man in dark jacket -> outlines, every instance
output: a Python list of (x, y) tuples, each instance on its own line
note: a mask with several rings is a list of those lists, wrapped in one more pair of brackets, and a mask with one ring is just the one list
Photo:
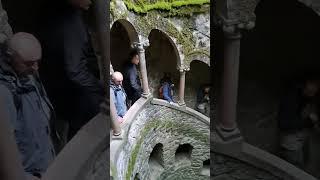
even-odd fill
[(210, 115), (210, 86), (209, 84), (205, 84), (198, 90), (196, 104), (196, 110), (208, 116)]
[(27, 175), (28, 179), (36, 179), (40, 178), (54, 158), (55, 153), (51, 138), (50, 125), (50, 121), (54, 113), (53, 108), (48, 98), (40, 80), (37, 76), (38, 63), (41, 58), (41, 47), (39, 42), (33, 35), (26, 33), (17, 33), (8, 41), (8, 45), (6, 49), (2, 49), (0, 56), (0, 99), (4, 100), (6, 105), (3, 110), (9, 115), (18, 148), (20, 152), (23, 166)]
[(125, 92), (127, 93), (128, 97), (128, 99), (132, 102), (130, 103), (131, 105), (133, 104), (141, 97), (142, 91), (140, 79), (138, 75), (137, 67), (136, 67), (139, 63), (140, 58), (139, 60), (138, 50), (136, 49), (135, 49), (131, 51), (129, 55), (129, 61), (125, 66), (123, 76), (124, 74), (124, 82), (123, 80)]
[(301, 168), (303, 168), (305, 162), (305, 158), (306, 152), (303, 151), (307, 146), (308, 139), (310, 128), (314, 127), (318, 122), (318, 117), (317, 106), (315, 102), (315, 97), (319, 90), (319, 86), (316, 80), (308, 80), (303, 83), (296, 84), (294, 87), (291, 87), (289, 92), (283, 98), (280, 104), (278, 119), (279, 127), (281, 135), (280, 143), (281, 151), (281, 156), (289, 162)]
[(49, 96), (52, 100), (54, 106), (60, 118), (69, 121), (69, 135), (68, 139), (70, 139), (76, 134), (78, 130), (99, 112), (99, 106), (104, 100), (104, 95), (103, 85), (93, 71), (90, 71), (88, 63), (89, 59), (93, 58), (97, 66), (97, 61), (92, 48), (87, 28), (82, 18), (83, 10), (87, 10), (91, 4), (91, 0), (66, 0), (66, 3), (63, 3), (52, 12), (52, 16), (49, 16), (40, 35), (44, 49), (44, 55), (41, 74), (44, 80)]

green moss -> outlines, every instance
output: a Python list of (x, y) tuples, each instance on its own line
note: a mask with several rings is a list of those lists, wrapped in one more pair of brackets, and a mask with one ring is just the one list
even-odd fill
[(146, 137), (149, 132), (154, 128), (161, 128), (165, 127), (169, 130), (172, 126), (172, 131), (177, 132), (177, 133), (186, 137), (192, 137), (204, 143), (209, 145), (210, 141), (209, 139), (209, 135), (204, 134), (195, 130), (192, 126), (181, 123), (177, 121), (163, 120), (154, 119), (150, 119), (149, 123), (146, 124), (144, 128), (141, 132), (140, 136), (136, 144), (131, 153), (128, 165), (126, 177), (127, 180), (130, 180), (130, 178), (134, 169), (134, 168), (138, 154), (141, 148), (143, 141)]
[(115, 1), (111, 1), (110, 4), (110, 12), (112, 16), (115, 20), (120, 19), (126, 19), (127, 15), (128, 17), (128, 13), (126, 10), (126, 12), (121, 14), (116, 8)]
[(116, 167), (114, 167), (110, 162), (111, 176), (116, 177), (117, 177), (117, 172)]
[[(210, 0), (180, 0), (160, 1), (156, 1), (152, 3), (151, 3), (146, 0), (139, 0), (135, 1), (131, 0), (124, 0), (124, 2), (129, 10), (133, 11), (136, 13), (142, 13), (144, 14), (152, 10), (171, 11), (176, 11), (181, 8), (187, 6), (199, 6), (210, 3)], [(175, 14), (178, 15), (178, 13)]]
[[(195, 49), (195, 40), (192, 34), (192, 25), (189, 19), (190, 18), (182, 17), (179, 19), (184, 21), (183, 26), (181, 32), (170, 22), (168, 18), (164, 17), (164, 14), (154, 10), (152, 10), (147, 13), (143, 15), (136, 16), (134, 23), (133, 21), (135, 27), (139, 33), (147, 37), (152, 29), (157, 29), (161, 30), (177, 40), (177, 44), (181, 45), (182, 52), (185, 56), (185, 65), (189, 64), (193, 59), (188, 58), (197, 53), (209, 56), (211, 55), (208, 51), (200, 50)], [(110, 4), (111, 11), (116, 20), (119, 19), (124, 19), (128, 16), (128, 12), (123, 14), (117, 13), (115, 7), (114, 2)], [(180, 13), (184, 14), (184, 12), (190, 15), (191, 9), (185, 8), (179, 8), (182, 10), (177, 11), (173, 10), (168, 12), (166, 15), (170, 16), (172, 15), (174, 16)], [(204, 12), (208, 11), (208, 6), (202, 6), (198, 7)], [(136, 3), (144, 4), (144, 2), (137, 1)]]

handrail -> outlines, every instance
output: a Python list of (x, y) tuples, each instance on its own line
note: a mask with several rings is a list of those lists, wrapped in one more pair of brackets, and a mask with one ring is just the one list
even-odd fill
[[(85, 180), (85, 174), (90, 166), (94, 161), (92, 158), (105, 149), (108, 149), (107, 144), (110, 134), (106, 131), (107, 123), (108, 121), (109, 123), (111, 118), (102, 113), (100, 113), (96, 116), (85, 125), (71, 140), (62, 150), (58, 155), (54, 161), (50, 166), (42, 179), (43, 180)], [(109, 171), (106, 172), (109, 173)]]

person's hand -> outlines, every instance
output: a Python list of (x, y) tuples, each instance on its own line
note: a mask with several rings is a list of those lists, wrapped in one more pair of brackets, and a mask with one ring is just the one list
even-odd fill
[(122, 117), (118, 117), (118, 122), (121, 124), (124, 120)]
[(317, 114), (313, 113), (311, 113), (310, 112), (309, 117), (313, 123), (317, 123), (319, 119), (318, 118)]

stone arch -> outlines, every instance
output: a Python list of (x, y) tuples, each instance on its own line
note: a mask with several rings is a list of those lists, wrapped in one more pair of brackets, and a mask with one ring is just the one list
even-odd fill
[(190, 59), (188, 66), (190, 68), (191, 63), (194, 61), (200, 61), (208, 65), (209, 67), (210, 65), (210, 56), (205, 53), (200, 53), (202, 52), (198, 53), (197, 53), (189, 55), (188, 59)]
[[(320, 4), (315, 1), (317, 0), (295, 0), (303, 4), (307, 7), (312, 9), (313, 11), (319, 15), (320, 15)], [(255, 12), (258, 5), (259, 6), (261, 2), (266, 1), (264, 0), (255, 0), (255, 3), (254, 1), (253, 6), (251, 6), (250, 10), (251, 14), (254, 14), (255, 16)]]
[(159, 176), (164, 169), (163, 151), (163, 144), (159, 143), (155, 145), (149, 157), (149, 161), (150, 175), (151, 177), (155, 177)]
[(211, 82), (210, 76), (211, 78), (210, 68), (208, 64), (200, 60), (196, 59), (194, 59), (190, 64), (190, 70), (186, 72), (185, 99), (186, 105), (191, 108), (194, 108), (196, 104), (196, 99), (198, 90), (204, 85), (206, 84), (210, 84)]
[[(292, 85), (291, 81), (296, 81), (298, 77), (306, 72), (318, 71), (320, 67), (318, 50), (315, 45), (320, 39), (319, 33), (320, 29), (320, 17), (312, 10), (299, 1), (269, 1), (260, 1), (254, 12), (257, 16), (255, 30), (251, 32), (244, 32), (241, 41), (239, 78), (238, 99), (238, 112), (237, 121), (242, 134), (247, 142), (265, 150), (271, 152), (276, 152), (278, 145), (278, 138), (277, 113), (279, 109), (279, 103), (284, 93), (288, 93), (287, 86)], [(300, 22), (296, 22), (297, 18), (299, 18)], [(275, 2), (278, 6), (273, 6)], [(263, 137), (268, 137), (268, 139), (263, 139)]]
[(110, 37), (110, 44), (111, 52), (110, 50), (111, 59), (111, 63), (115, 71), (122, 71), (122, 67), (126, 60), (127, 60), (130, 50), (132, 47), (133, 42), (135, 42), (139, 41), (138, 35), (136, 30), (132, 24), (128, 21), (124, 19), (119, 19), (113, 23), (110, 32), (111, 36)]
[(193, 146), (189, 144), (180, 144), (175, 153), (175, 161), (178, 162), (178, 163), (182, 161), (182, 162), (186, 162), (191, 163), (191, 158), (192, 154)]
[(181, 63), (179, 53), (175, 44), (170, 37), (166, 33), (162, 31), (157, 29), (153, 29), (149, 35), (149, 41), (150, 45), (146, 50), (146, 61), (148, 74), (149, 84), (151, 88), (151, 93), (153, 93), (155, 97), (158, 97), (158, 89), (160, 85), (160, 80), (163, 76), (165, 72), (170, 73), (172, 78), (173, 83), (178, 84), (179, 80), (179, 72), (177, 69)]
[(210, 159), (206, 159), (208, 160), (203, 161), (202, 168), (200, 174), (206, 176), (210, 176)]

